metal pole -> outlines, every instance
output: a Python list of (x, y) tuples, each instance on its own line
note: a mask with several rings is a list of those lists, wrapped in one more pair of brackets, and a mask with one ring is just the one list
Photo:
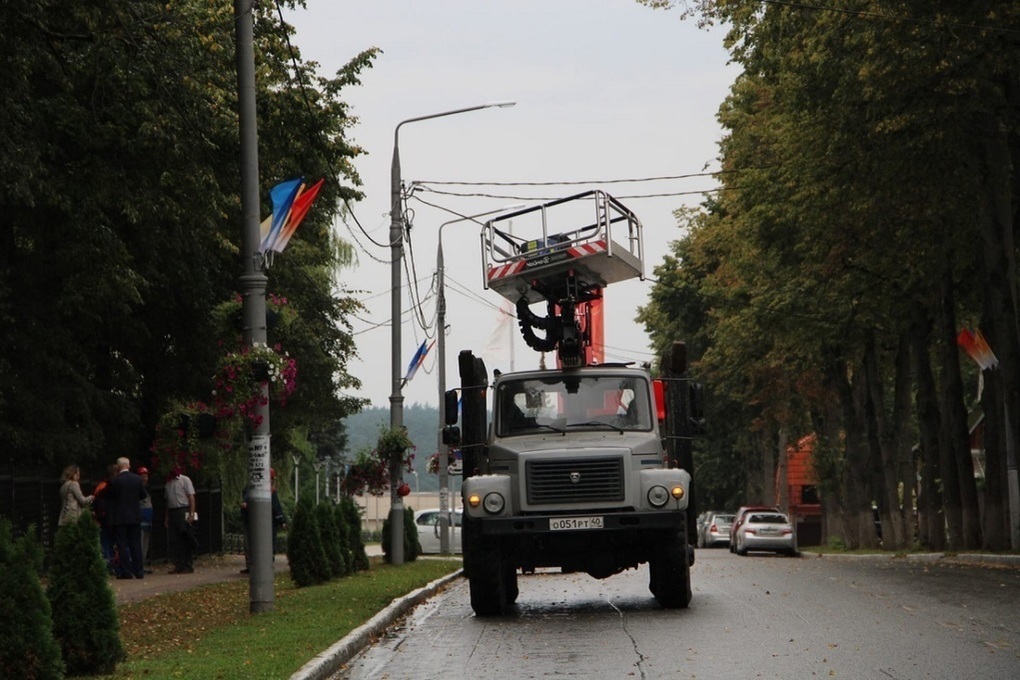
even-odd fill
[(445, 264), (442, 243), (443, 231), (446, 226), (464, 221), (476, 221), (477, 218), (523, 207), (519, 205), (514, 205), (469, 216), (462, 215), (458, 218), (441, 224), (438, 233), (437, 260), (437, 353), (439, 420), (438, 437), (438, 463), (440, 510), (440, 553), (446, 555), (451, 553), (449, 542), (450, 533), (449, 472), (449, 450), (442, 437), (442, 432), (446, 422), (445, 403), (446, 381), (446, 329)]
[[(394, 130), (394, 139), (391, 169), (390, 214), (391, 218), (390, 235), (391, 259), (391, 365), (390, 427), (395, 430), (403, 427), (403, 406), (401, 360), (401, 298), (402, 294), (401, 271), (403, 252), (403, 216), (401, 200), (401, 171), (399, 153), (399, 130), (404, 124), (454, 115), (487, 108), (515, 106), (515, 102), (494, 102), (407, 119), (398, 123)], [(391, 529), (390, 564), (399, 565), (404, 563), (403, 544), (403, 502), (396, 490), (402, 480), (400, 466), (391, 462), (391, 505), (389, 514)]]
[[(259, 254), (260, 218), (257, 124), (252, 5), (251, 0), (234, 0), (239, 124), (242, 224), (242, 252), (244, 272), (239, 282), (243, 298), (242, 314), (245, 338), (249, 345), (266, 344), (267, 336), (265, 296), (267, 281)], [(251, 614), (273, 610), (274, 592), (272, 559), (270, 467), (270, 425), (268, 401), (268, 385), (265, 385), (257, 411), (257, 418), (248, 445), (248, 453), (250, 545), (251, 554), (249, 588)]]
[(301, 458), (297, 455), (292, 455), (292, 460), (294, 464), (294, 493), (295, 507), (299, 500), (299, 465)]

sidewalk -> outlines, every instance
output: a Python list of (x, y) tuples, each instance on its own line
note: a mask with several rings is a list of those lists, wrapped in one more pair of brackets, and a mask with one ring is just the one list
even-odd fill
[[(240, 554), (215, 554), (198, 556), (195, 561), (195, 571), (191, 574), (168, 574), (173, 565), (167, 564), (154, 566), (152, 574), (146, 574), (144, 579), (121, 580), (111, 576), (109, 582), (115, 594), (117, 606), (146, 599), (167, 593), (186, 591), (208, 584), (232, 581), (247, 581), (249, 575), (240, 573), (244, 566), (244, 556)], [(276, 556), (274, 563), (274, 570), (277, 574), (290, 571), (286, 555), (281, 554)], [(366, 545), (366, 552), (369, 556), (382, 555), (381, 547), (377, 544)]]

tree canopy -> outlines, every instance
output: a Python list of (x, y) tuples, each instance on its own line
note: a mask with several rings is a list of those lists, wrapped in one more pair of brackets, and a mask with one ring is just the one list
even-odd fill
[[(747, 501), (776, 500), (769, 489), (777, 466), (760, 464), (782, 453), (783, 444), (812, 433), (816, 438), (815, 464), (831, 531), (853, 545), (875, 543), (870, 510), (877, 503), (883, 519), (885, 545), (896, 548), (914, 539), (913, 524), (920, 516), (917, 540), (934, 547), (1005, 547), (1005, 443), (1016, 438), (1016, 422), (1004, 422), (1003, 413), (1017, 413), (1018, 321), (1015, 238), (1020, 151), (1020, 12), (1014, 3), (887, 2), (880, 0), (804, 5), (743, 0), (704, 0), (693, 3), (649, 1), (644, 4), (674, 8), (729, 26), (727, 41), (733, 60), (744, 68), (718, 113), (727, 134), (720, 145), (720, 190), (679, 222), (685, 233), (655, 272), (659, 282), (639, 316), (661, 351), (679, 336), (694, 338), (695, 369), (709, 386), (721, 441), (703, 443), (700, 460), (737, 457)], [(981, 329), (999, 359), (999, 369), (985, 372), (985, 389), (977, 404), (977, 369), (956, 346), (962, 328)], [(980, 509), (969, 441), (968, 413), (985, 417), (984, 515)]]
[[(229, 307), (239, 298), (241, 222), (234, 14), (231, 3), (32, 0), (0, 6), (6, 38), (0, 46), (6, 86), (0, 109), (0, 132), (7, 141), (0, 150), (0, 204), (5, 226), (0, 232), (0, 338), (6, 351), (0, 357), (0, 444), (15, 460), (61, 466), (72, 461), (98, 469), (119, 454), (145, 463), (158, 419), (176, 402), (209, 401), (217, 359), (235, 348), (243, 329)], [(275, 7), (254, 5), (262, 214), (270, 214), (269, 188), (295, 176), (327, 179), (314, 206), (269, 274), (269, 294), (286, 301), (293, 314), (268, 332), (270, 345), (279, 344), (298, 362), (298, 385), (286, 408), (274, 413), (274, 454), (286, 456), (294, 432), (305, 440), (335, 432), (342, 418), (360, 407), (359, 381), (346, 370), (356, 350), (348, 319), (359, 306), (342, 280), (342, 268), (353, 263), (353, 252), (332, 228), (346, 201), (358, 199), (360, 182), (352, 161), (362, 152), (348, 137), (356, 121), (341, 97), (372, 64), (376, 48), (355, 55), (332, 79), (316, 75), (316, 64), (303, 61)]]

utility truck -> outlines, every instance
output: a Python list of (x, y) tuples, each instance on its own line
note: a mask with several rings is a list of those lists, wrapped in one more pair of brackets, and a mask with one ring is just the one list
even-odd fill
[[(686, 608), (691, 600), (690, 568), (694, 561), (690, 438), (701, 430), (699, 386), (684, 377), (686, 355), (683, 343), (676, 343), (662, 363), (664, 377), (655, 381), (647, 368), (601, 361), (601, 292), (607, 285), (643, 275), (641, 224), (631, 211), (603, 191), (592, 191), (502, 215), (486, 223), (481, 234), (485, 284), (515, 304), (520, 327), (528, 345), (540, 352), (556, 352), (557, 368), (494, 374), (491, 383), (482, 359), (462, 350), (458, 360), (462, 388), (445, 394), (447, 421), (443, 436), (447, 444), (460, 447), (463, 460), (463, 554), (473, 610), (480, 616), (504, 614), (518, 597), (518, 574), (546, 567), (585, 573), (599, 579), (648, 563), (651, 593), (664, 608)], [(571, 230), (554, 230), (551, 223), (560, 212), (570, 216)], [(531, 304), (545, 302), (547, 315), (532, 313)], [(459, 400), (462, 426), (456, 426)]]

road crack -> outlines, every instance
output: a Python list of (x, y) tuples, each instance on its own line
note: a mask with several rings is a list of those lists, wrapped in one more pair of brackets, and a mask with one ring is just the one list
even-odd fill
[(641, 652), (637, 641), (635, 637), (628, 628), (627, 621), (623, 611), (610, 600), (605, 599), (606, 603), (616, 611), (619, 616), (621, 624), (621, 628), (631, 641), (632, 647), (637, 658), (636, 666), (641, 680), (646, 680), (647, 676), (644, 667), (645, 657)]

